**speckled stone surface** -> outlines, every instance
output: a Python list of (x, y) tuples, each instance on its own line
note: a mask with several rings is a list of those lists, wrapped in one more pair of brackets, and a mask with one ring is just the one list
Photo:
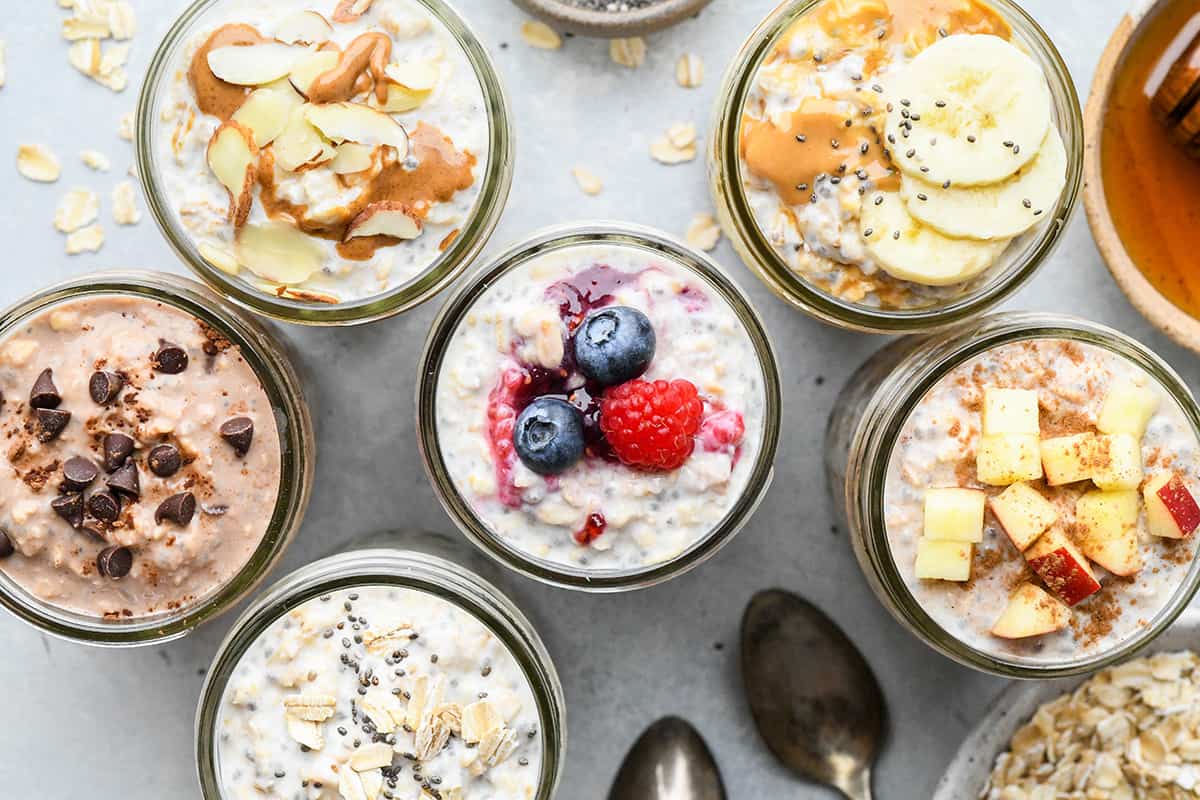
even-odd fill
[[(776, 343), (784, 371), (785, 433), (773, 487), (750, 525), (717, 558), (676, 582), (634, 595), (596, 597), (551, 590), (511, 575), (505, 583), (539, 626), (560, 668), (570, 707), (570, 748), (563, 800), (603, 799), (623, 753), (645, 725), (668, 712), (687, 716), (705, 733), (722, 766), (732, 798), (833, 798), (833, 794), (795, 781), (760, 747), (741, 697), (735, 647), (741, 608), (755, 589), (776, 585), (799, 591), (827, 609), (862, 647), (890, 698), (894, 734), (878, 767), (877, 788), (885, 800), (926, 800), (958, 744), (1003, 682), (971, 673), (934, 654), (895, 624), (870, 594), (843, 535), (834, 531), (818, 453), (825, 420), (843, 379), (883, 340), (833, 330), (797, 314), (758, 285), (724, 242), (715, 255), (752, 294)], [(589, 217), (630, 219), (682, 234), (693, 214), (709, 207), (701, 163), (661, 167), (646, 155), (650, 141), (674, 121), (707, 122), (721, 71), (743, 37), (777, 0), (717, 0), (697, 18), (649, 39), (648, 62), (634, 73), (609, 62), (607, 43), (572, 37), (559, 52), (533, 51), (518, 36), (523, 14), (506, 0), (456, 0), (493, 52), (511, 93), (517, 122), (517, 169), (511, 202), (488, 253), (542, 225)], [(222, 619), (179, 643), (134, 652), (100, 651), (45, 638), (9, 617), (0, 617), (0, 797), (21, 800), (91, 797), (147, 800), (196, 797), (192, 760), (192, 720), (203, 671), (231, 620)], [(130, 163), (130, 147), (116, 136), (118, 118), (135, 106), (134, 90), (116, 96), (80, 77), (68, 64), (55, 3), (7, 3), (0, 34), (8, 43), (8, 83), (0, 92), (3, 213), (0, 222), (5, 261), (0, 277), (0, 302), (6, 304), (54, 280), (113, 265), (181, 269), (149, 220), (124, 230), (111, 223), (108, 194)], [(402, 318), (354, 330), (286, 330), (315, 378), (308, 388), (317, 405), (320, 451), (313, 504), (306, 525), (275, 575), (336, 549), (359, 532), (407, 523), (450, 531), (419, 464), (413, 427), (412, 373), (418, 349), (436, 309), (437, 301)], [(1078, 312), (1111, 324), (1151, 344), (1194, 384), (1200, 373), (1196, 357), (1166, 341), (1134, 312), (1111, 280), (1078, 213), (1053, 259), (1009, 307)], [(1028, 0), (1027, 7), (1061, 47), (1082, 91), (1126, 0)], [(68, 258), (52, 225), (55, 203), (74, 185), (102, 191), (108, 242), (98, 255)], [(64, 176), (57, 185), (33, 185), (18, 177), (12, 165), (18, 143), (49, 143), (63, 160)], [(131, 67), (139, 74), (182, 1), (134, 0), (141, 17)], [(703, 88), (683, 91), (674, 82), (674, 63), (685, 51), (701, 54), (708, 70)], [(585, 197), (569, 174), (576, 163), (589, 167), (606, 184), (602, 195)], [(77, 158), (88, 147), (113, 158), (112, 174), (91, 174)]]

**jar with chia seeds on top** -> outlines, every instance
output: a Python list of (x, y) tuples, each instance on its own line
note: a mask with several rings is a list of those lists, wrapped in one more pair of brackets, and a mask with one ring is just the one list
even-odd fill
[(717, 104), (717, 122), (708, 161), (710, 185), (723, 227), (747, 266), (781, 298), (816, 318), (842, 328), (879, 333), (906, 333), (934, 329), (980, 313), (1016, 291), (1050, 255), (1074, 207), (1080, 183), (1083, 143), (1080, 109), (1069, 71), (1048, 36), (1026, 12), (1009, 0), (791, 0), (780, 5), (751, 35), (728, 70)]
[(1177, 373), (1143, 345), (1101, 325), (1065, 316), (1019, 313), (994, 315), (921, 338), (902, 340), (882, 350), (850, 379), (830, 419), (825, 446), (830, 491), (868, 583), (893, 616), (934, 649), (967, 666), (1007, 677), (1035, 678), (1084, 673), (1115, 662), (1150, 642), (1184, 609), (1200, 583), (1195, 531), (1200, 522), (1200, 409)]

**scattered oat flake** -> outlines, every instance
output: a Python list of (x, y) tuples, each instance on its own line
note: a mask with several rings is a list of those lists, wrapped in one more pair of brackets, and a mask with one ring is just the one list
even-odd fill
[(86, 252), (96, 252), (100, 250), (104, 243), (105, 238), (103, 229), (99, 224), (94, 224), (71, 233), (67, 238), (66, 249), (67, 254), (74, 255)]
[(661, 163), (671, 165), (683, 163), (695, 159), (697, 153), (696, 140), (697, 136), (695, 124), (689, 123), (677, 123), (668, 128), (665, 135), (653, 141), (650, 146), (650, 153), (653, 158)]
[(17, 167), (20, 174), (30, 180), (38, 182), (56, 182), (62, 173), (59, 161), (52, 151), (46, 146), (38, 144), (30, 145), (21, 145), (18, 150), (17, 161)]
[(697, 133), (695, 124), (690, 123), (677, 123), (668, 128), (666, 135), (667, 140), (674, 146), (681, 149), (693, 145), (696, 141)]
[(520, 31), (522, 39), (530, 46), (539, 49), (552, 50), (562, 48), (562, 39), (559, 34), (543, 22), (532, 20), (522, 23)]
[(107, 20), (112, 37), (118, 40), (130, 40), (136, 32), (136, 15), (128, 0), (116, 0), (108, 6)]
[(609, 51), (612, 61), (622, 66), (630, 68), (637, 68), (644, 63), (646, 55), (646, 45), (644, 40), (640, 37), (614, 39), (610, 41)]
[(689, 245), (705, 251), (712, 251), (717, 245), (721, 236), (721, 228), (713, 216), (708, 213), (698, 213), (693, 219), (686, 232), (686, 239)]
[(92, 170), (100, 172), (108, 172), (111, 168), (111, 162), (108, 157), (98, 151), (92, 150), (85, 150), (80, 153), (80, 157), (83, 163)]
[(603, 185), (600, 179), (589, 170), (581, 166), (577, 166), (572, 169), (572, 173), (580, 188), (584, 193), (592, 196), (597, 195), (602, 191)]
[(99, 41), (95, 39), (85, 39), (73, 43), (68, 50), (68, 61), (73, 67), (86, 76), (91, 77), (99, 74), (102, 53)]
[(95, 222), (99, 214), (100, 208), (99, 196), (96, 192), (78, 188), (70, 191), (64, 196), (57, 206), (54, 223), (56, 230), (65, 233), (72, 233)]
[(681, 56), (676, 65), (676, 80), (680, 87), (687, 88), (696, 88), (702, 85), (704, 77), (704, 65), (702, 59), (697, 55), (689, 53)]
[(137, 206), (135, 187), (131, 181), (123, 181), (114, 188), (112, 198), (113, 206), (112, 210), (114, 221), (119, 225), (135, 225), (140, 221), (141, 216)]
[(120, 118), (119, 127), (119, 135), (121, 139), (128, 141), (133, 141), (135, 128), (135, 114), (131, 112), (125, 114)]

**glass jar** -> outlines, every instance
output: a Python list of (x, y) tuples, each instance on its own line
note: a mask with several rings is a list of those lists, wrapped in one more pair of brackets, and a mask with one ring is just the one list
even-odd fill
[(410, 280), (383, 293), (335, 304), (303, 302), (260, 290), (249, 283), (214, 266), (200, 254), (196, 243), (168, 199), (157, 139), (165, 134), (158, 120), (172, 83), (177, 77), (173, 70), (176, 58), (204, 26), (211, 10), (229, 0), (195, 0), (172, 25), (152, 59), (139, 98), (136, 121), (137, 170), (150, 212), (171, 248), (194, 273), (224, 296), (253, 311), (283, 321), (312, 325), (353, 325), (382, 319), (407, 311), (436, 295), (461, 274), (482, 250), (498, 222), (507, 200), (513, 176), (514, 145), (509, 106), (503, 86), (487, 51), (460, 15), (443, 0), (417, 0), (451, 35), (471, 64), (480, 85), (488, 123), (488, 158), (481, 172), (479, 194), (461, 229), (436, 260)]
[[(553, 227), (537, 233), (510, 248), (470, 276), (445, 305), (432, 326), (420, 363), (417, 395), (418, 439), (424, 462), (441, 503), (464, 534), (497, 561), (528, 576), (552, 585), (590, 592), (614, 592), (650, 586), (686, 572), (704, 562), (731, 540), (749, 519), (770, 486), (781, 421), (781, 389), (777, 363), (767, 333), (749, 299), (715, 262), (664, 234), (645, 227), (616, 222), (592, 222)], [(706, 535), (667, 561), (632, 569), (586, 569), (533, 556), (499, 537), (472, 507), (451, 476), (439, 438), (437, 418), (437, 390), (452, 339), (486, 289), (507, 274), (540, 256), (588, 245), (627, 247), (676, 264), (699, 277), (710, 291), (729, 305), (750, 340), (762, 376), (763, 414), (761, 441), (743, 492)]]
[(964, 363), (998, 346), (1036, 339), (1063, 339), (1099, 347), (1127, 360), (1157, 382), (1178, 405), (1196, 437), (1200, 438), (1200, 408), (1183, 380), (1163, 360), (1135, 340), (1102, 325), (1069, 316), (1038, 313), (1005, 313), (992, 315), (933, 334), (903, 339), (881, 350), (853, 375), (834, 406), (825, 438), (826, 472), (836, 514), (848, 534), (862, 571), (879, 600), (904, 627), (934, 649), (968, 667), (1010, 678), (1045, 678), (1086, 673), (1108, 666), (1136, 652), (1169, 626), (1186, 607), (1200, 585), (1200, 559), (1195, 560), (1183, 580), (1151, 621), (1113, 648), (1077, 658), (1038, 663), (985, 652), (972, 647), (938, 624), (915, 598), (893, 556), (885, 520), (885, 489), (889, 464), (904, 426), (918, 404), (942, 378)]
[(503, 593), (473, 573), (453, 563), (427, 553), (382, 549), (349, 551), (314, 562), (286, 576), (255, 600), (240, 617), (218, 649), (202, 689), (196, 719), (196, 756), (199, 781), (205, 800), (221, 800), (226, 797), (221, 786), (217, 731), (223, 694), (241, 658), (260, 635), (281, 617), (311, 599), (340, 590), (376, 586), (393, 586), (424, 592), (451, 603), (481, 623), (506, 647), (527, 679), (537, 705), (542, 745), (541, 775), (535, 800), (552, 800), (564, 769), (567, 733), (564, 691), (550, 655), (528, 619)]
[(844, 329), (876, 333), (910, 333), (932, 330), (979, 314), (1017, 291), (1052, 253), (1076, 205), (1082, 176), (1083, 128), (1078, 97), (1067, 66), (1044, 30), (1019, 6), (1010, 0), (987, 0), (987, 4), (1011, 26), (1013, 38), (1041, 67), (1049, 83), (1053, 107), (1052, 124), (1057, 124), (1067, 151), (1067, 181), (1055, 207), (1046, 211), (1045, 219), (1013, 241), (994, 265), (964, 288), (964, 294), (928, 306), (905, 309), (887, 309), (841, 299), (801, 277), (782, 259), (759, 225), (746, 193), (740, 145), (743, 111), (754, 87), (756, 75), (781, 35), (803, 16), (827, 0), (790, 0), (781, 4), (751, 33), (725, 74), (722, 89), (717, 93), (716, 122), (707, 160), (710, 188), (724, 231), (747, 266), (780, 298), (817, 319)]
[(300, 527), (310, 497), (315, 459), (315, 437), (310, 411), (296, 373), (280, 343), (252, 317), (194, 281), (163, 273), (143, 271), (115, 271), (88, 274), (42, 290), (0, 313), (0, 338), (5, 336), (26, 321), (60, 303), (99, 296), (128, 296), (171, 305), (203, 322), (236, 345), (261, 382), (274, 412), (279, 433), (281, 478), (275, 510), (257, 548), (233, 578), (203, 598), (176, 611), (135, 618), (105, 619), (65, 610), (36, 597), (0, 571), (0, 604), (23, 620), (48, 633), (96, 646), (139, 646), (178, 639), (232, 607), (254, 590), (277, 562)]

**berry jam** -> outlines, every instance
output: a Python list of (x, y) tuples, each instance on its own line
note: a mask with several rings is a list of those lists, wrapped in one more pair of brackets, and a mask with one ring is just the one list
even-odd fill
[(596, 540), (605, 532), (607, 525), (606, 519), (602, 513), (594, 512), (588, 515), (587, 521), (582, 529), (574, 533), (574, 538), (577, 543), (582, 546), (586, 546)]
[(627, 273), (603, 264), (596, 264), (566, 280), (555, 283), (548, 287), (545, 294), (546, 299), (557, 304), (561, 318), (566, 322), (569, 332), (573, 333), (591, 311), (611, 304), (613, 300), (612, 293), (619, 287), (628, 283), (637, 283), (638, 273)]

